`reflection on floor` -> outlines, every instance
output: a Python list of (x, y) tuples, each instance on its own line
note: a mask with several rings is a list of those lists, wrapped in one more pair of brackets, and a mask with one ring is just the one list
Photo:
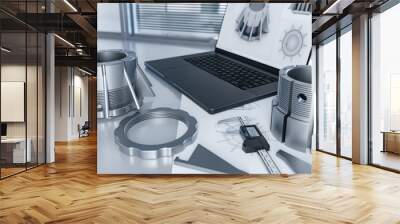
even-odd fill
[(376, 150), (373, 155), (373, 164), (375, 164), (393, 169), (398, 170), (400, 171), (400, 155), (398, 154), (393, 153), (389, 152), (383, 152)]
[(0, 171), (1, 173), (1, 178), (4, 178), (21, 172), (27, 170), (25, 169), (29, 169), (33, 167), (35, 167), (38, 165), (35, 163), (27, 163), (26, 165), (24, 164), (2, 164), (3, 167), (2, 167)]
[(348, 158), (352, 158), (352, 148), (350, 147), (341, 147), (341, 155)]
[(17, 168), (1, 168), (1, 177), (3, 178), (17, 173), (21, 172), (25, 170), (25, 167), (21, 168), (19, 167)]
[(96, 161), (97, 143), (94, 136), (74, 142), (56, 145), (56, 163), (42, 166), (0, 181), (0, 223), (386, 223), (400, 223), (400, 200), (394, 200), (400, 197), (400, 175), (370, 166), (354, 165), (350, 161), (318, 152), (313, 154), (313, 173), (309, 175), (275, 176), (251, 175), (204, 176), (188, 175), (181, 176), (165, 175), (152, 176), (140, 175), (96, 175)]

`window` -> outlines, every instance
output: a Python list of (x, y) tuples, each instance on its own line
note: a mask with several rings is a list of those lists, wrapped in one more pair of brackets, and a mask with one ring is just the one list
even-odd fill
[(343, 33), (340, 37), (340, 145), (340, 154), (345, 157), (352, 158), (352, 36), (351, 27), (349, 27), (348, 30), (343, 31)]
[(400, 34), (398, 31), (398, 23), (400, 20), (400, 3), (381, 13), (374, 14), (371, 20), (371, 54), (371, 66), (370, 89), (371, 93), (370, 100), (370, 139), (372, 142), (370, 152), (370, 161), (372, 164), (400, 171), (400, 132), (400, 102), (399, 98), (400, 94), (400, 69), (398, 57), (400, 50)]
[(392, 73), (394, 74), (390, 74), (390, 118), (389, 116), (390, 122), (390, 130), (400, 130), (400, 102), (399, 98), (400, 94), (400, 73)]
[(317, 147), (320, 150), (336, 154), (336, 84), (336, 78), (337, 74), (336, 67), (336, 39), (333, 39), (319, 46), (318, 51), (318, 113), (318, 140), (317, 138), (318, 143)]
[(132, 4), (134, 17), (134, 34), (161, 35), (184, 36), (191, 36), (191, 33), (202, 34), (202, 37), (209, 38), (216, 38), (219, 32), (222, 22), (226, 7), (226, 3), (181, 3), (177, 4), (169, 3), (170, 4), (162, 3), (157, 4), (151, 3), (143, 3), (139, 4)]
[(334, 35), (323, 41), (318, 45), (317, 64), (317, 78), (318, 82), (317, 91), (317, 129), (318, 133), (317, 138), (317, 149), (321, 151), (330, 153), (344, 158), (351, 159), (352, 155), (352, 62), (352, 28), (351, 24), (339, 31)]

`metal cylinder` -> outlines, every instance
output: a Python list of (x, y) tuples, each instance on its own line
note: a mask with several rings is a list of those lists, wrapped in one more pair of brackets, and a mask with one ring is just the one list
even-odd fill
[(138, 99), (138, 95), (136, 92), (138, 88), (136, 88), (137, 82), (136, 72), (137, 62), (137, 58), (135, 53), (130, 51), (116, 50), (106, 50), (97, 52), (97, 72), (98, 76), (97, 81), (97, 118), (108, 118), (122, 115), (130, 111), (140, 109), (141, 99)]
[(278, 106), (281, 111), (287, 114), (298, 117), (296, 118), (302, 120), (307, 120), (311, 118), (312, 99), (311, 70), (311, 66), (294, 66), (281, 70), (279, 79), (278, 96)]
[(280, 70), (278, 89), (278, 94), (272, 105), (271, 124), (271, 132), (279, 141), (284, 142), (288, 146), (302, 151), (309, 147), (311, 140), (313, 122), (312, 105), (312, 75), (310, 66), (291, 66)]

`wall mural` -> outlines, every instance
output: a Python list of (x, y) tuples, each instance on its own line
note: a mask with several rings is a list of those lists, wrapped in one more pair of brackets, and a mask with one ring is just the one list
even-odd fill
[[(134, 14), (133, 25), (141, 15), (163, 10), (162, 14), (154, 14), (151, 21), (155, 23), (152, 28), (161, 30), (160, 34), (162, 38), (110, 39), (100, 33), (98, 37), (97, 108), (98, 126), (98, 174), (267, 174), (271, 175), (305, 173), (311, 173), (311, 137), (313, 133), (311, 68), (306, 64), (311, 47), (311, 15), (297, 12), (304, 9), (303, 5), (293, 8), (292, 4), (252, 3), (231, 3), (227, 5), (219, 33), (216, 45), (199, 46), (195, 41), (202, 36), (197, 31), (192, 33), (180, 44), (173, 34), (180, 38), (192, 30), (185, 26), (180, 26), (178, 30), (166, 31), (164, 24), (173, 19), (185, 17), (180, 7), (190, 7), (186, 5), (162, 3), (158, 4), (144, 4), (137, 8), (138, 4), (131, 4)], [(190, 4), (192, 14), (179, 22), (194, 24), (200, 27), (207, 26), (203, 14), (218, 13), (223, 4)], [(98, 14), (98, 19), (107, 16), (111, 20), (118, 18), (109, 13), (105, 15)]]

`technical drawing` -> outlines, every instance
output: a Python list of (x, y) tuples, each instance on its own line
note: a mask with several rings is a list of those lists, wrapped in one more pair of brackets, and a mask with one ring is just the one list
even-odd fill
[(302, 32), (302, 26), (301, 26), (297, 28), (293, 26), (289, 31), (285, 31), (285, 33), (283, 37), (280, 41), (281, 43), (281, 47), (280, 51), (284, 54), (284, 58), (288, 57), (292, 59), (296, 56), (301, 56), (301, 50), (307, 46), (305, 43), (306, 36), (307, 34)]
[(247, 7), (245, 7), (240, 15), (236, 21), (237, 25), (236, 26), (236, 30), (239, 34), (241, 38), (250, 41), (255, 40), (259, 40), (263, 34), (268, 33), (269, 13), (269, 8), (268, 4), (264, 3), (249, 3)]

